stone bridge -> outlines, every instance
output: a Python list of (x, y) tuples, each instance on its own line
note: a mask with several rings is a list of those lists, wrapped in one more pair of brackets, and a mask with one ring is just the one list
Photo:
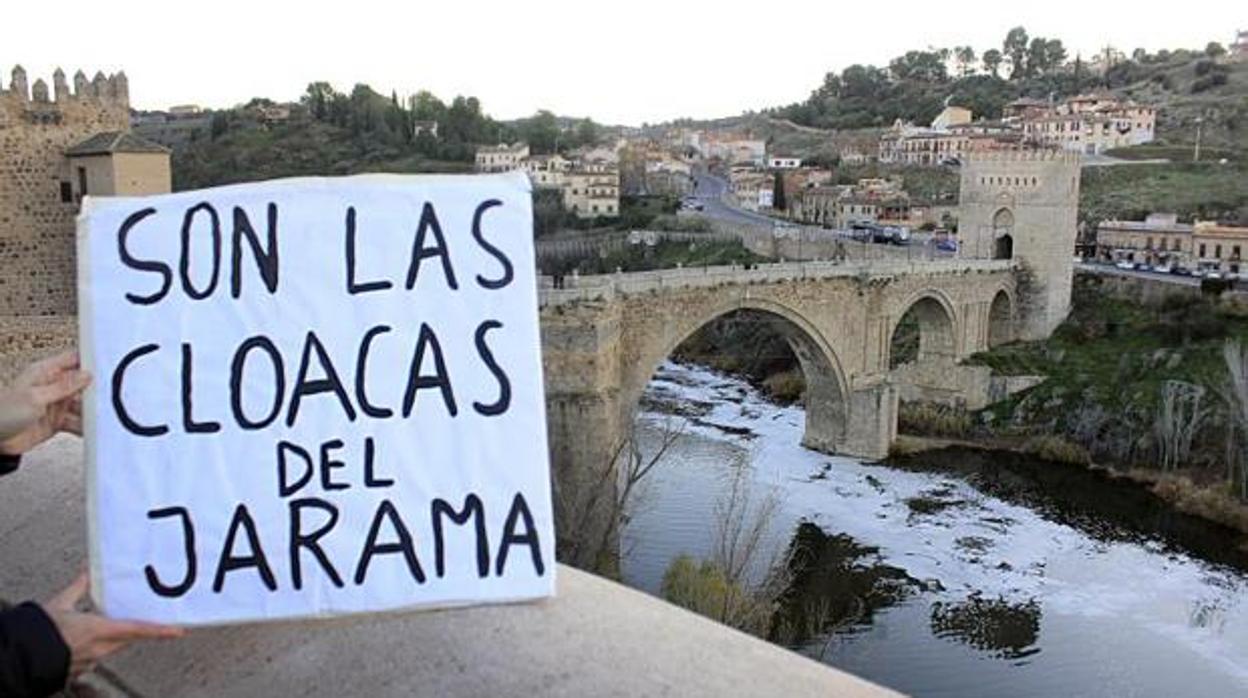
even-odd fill
[(952, 259), (917, 263), (834, 264), (829, 262), (772, 264), (750, 269), (718, 267), (579, 277), (574, 288), (541, 290), (541, 321), (548, 416), (557, 462), (576, 461), (580, 452), (597, 451), (590, 443), (614, 443), (631, 425), (640, 396), (660, 363), (683, 341), (715, 319), (734, 311), (748, 311), (786, 339), (800, 363), (808, 385), (806, 443), (814, 448), (864, 457), (884, 456), (894, 431), (895, 401), (888, 384), (891, 339), (902, 316), (914, 308), (920, 324), (919, 362), (952, 362), (1014, 338), (1015, 286), (1014, 261)]
[(754, 268), (716, 267), (569, 278), (572, 288), (540, 290), (541, 324), (549, 432), (557, 494), (564, 499), (616, 481), (608, 468), (630, 434), (640, 398), (660, 363), (701, 327), (726, 314), (741, 310), (770, 325), (791, 346), (804, 374), (806, 419), (804, 445), (824, 451), (870, 458), (885, 456), (896, 431), (898, 387), (890, 377), (890, 346), (899, 321), (912, 308), (920, 323), (918, 364), (952, 366), (968, 355), (1016, 338), (1018, 323), (1016, 260), (951, 259), (911, 263), (879, 261), (839, 264), (828, 262), (767, 264)]
[[(987, 368), (958, 366), (966, 356), (1009, 340), (1046, 338), (1069, 313), (1080, 172), (1079, 155), (1058, 151), (1027, 150), (973, 153), (960, 168), (957, 259), (919, 261), (875, 259), (847, 263), (809, 262), (771, 264), (748, 270), (737, 268), (686, 269), (573, 278), (572, 288), (541, 290), (541, 318), (548, 424), (561, 542), (598, 534), (604, 522), (593, 513), (617, 498), (619, 450), (630, 433), (640, 396), (658, 366), (682, 341), (716, 318), (735, 311), (750, 313), (785, 338), (798, 358), (806, 381), (804, 443), (811, 448), (869, 458), (885, 456), (895, 435), (898, 397), (984, 404), (983, 398), (965, 399), (972, 386), (990, 383)], [(917, 360), (890, 371), (892, 338), (903, 316), (913, 309), (921, 330)], [(565, 559), (591, 567), (599, 562), (564, 549)]]

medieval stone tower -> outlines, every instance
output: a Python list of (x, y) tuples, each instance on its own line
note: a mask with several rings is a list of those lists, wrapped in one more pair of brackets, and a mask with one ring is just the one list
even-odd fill
[(72, 315), (75, 311), (75, 218), (86, 179), (83, 168), (74, 168), (65, 151), (96, 134), (129, 131), (129, 87), (124, 73), (107, 76), (98, 72), (91, 81), (80, 71), (74, 76), (72, 88), (61, 70), (54, 72), (51, 91), (42, 78), (29, 85), (25, 71), (20, 66), (13, 68), (8, 86), (0, 85), (0, 121), (0, 316), (31, 316)]
[(962, 242), (961, 256), (977, 258), (1013, 258), (1022, 261), (1025, 270), (1019, 281), (1019, 315), (1017, 325), (1020, 340), (1045, 338), (1065, 319), (1070, 307), (1074, 249), (1076, 235), (1080, 172), (1079, 154), (1064, 151), (1028, 150), (1024, 151), (995, 151), (972, 154), (962, 165), (959, 216), (959, 236)]

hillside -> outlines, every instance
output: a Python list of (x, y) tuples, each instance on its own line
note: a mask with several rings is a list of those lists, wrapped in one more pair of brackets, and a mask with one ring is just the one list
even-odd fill
[(471, 170), (471, 162), (433, 159), (397, 144), (391, 144), (375, 137), (355, 135), (345, 128), (309, 119), (297, 119), (285, 124), (266, 126), (256, 123), (239, 124), (212, 139), (195, 143), (173, 153), (174, 189), (179, 191), (232, 183), (293, 176), (342, 175), (364, 172), (458, 172)]
[[(395, 93), (387, 97), (360, 83), (349, 93), (340, 93), (327, 82), (311, 82), (298, 104), (278, 105), (261, 97), (241, 106), (212, 113), (209, 128), (173, 145), (174, 188), (180, 190), (279, 177), (307, 175), (340, 175), (367, 172), (471, 172), (477, 147), (522, 139), (537, 153), (561, 152), (600, 142), (620, 127), (603, 127), (587, 118), (558, 117), (545, 109), (528, 118), (499, 122), (485, 113), (478, 98), (459, 96), (446, 103), (425, 90), (402, 100)], [(277, 119), (271, 115), (274, 109), (288, 114)], [(429, 124), (436, 124), (436, 136), (429, 132)]]

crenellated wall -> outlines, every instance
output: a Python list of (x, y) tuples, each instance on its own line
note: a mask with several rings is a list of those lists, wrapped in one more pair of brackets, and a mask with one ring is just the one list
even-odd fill
[[(0, 289), (0, 316), (47, 316), (72, 315), (76, 311), (74, 229), (78, 205), (73, 194), (73, 175), (63, 153), (67, 148), (97, 133), (129, 130), (129, 86), (124, 72), (108, 76), (98, 72), (91, 81), (80, 71), (75, 74), (72, 87), (60, 69), (53, 74), (51, 91), (41, 78), (30, 84), (24, 70), (18, 65), (0, 91)], [(71, 186), (68, 198), (63, 195), (63, 184)]]

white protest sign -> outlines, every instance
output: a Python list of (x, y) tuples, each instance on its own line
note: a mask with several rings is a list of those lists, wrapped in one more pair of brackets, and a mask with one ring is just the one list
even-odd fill
[(91, 572), (95, 600), (110, 617), (199, 624), (530, 599), (553, 595), (555, 566), (529, 183), (523, 173), (487, 176), (373, 176), (285, 180), (150, 197), (87, 199), (78, 224), (80, 339), (84, 364), (96, 378), (85, 399)]

